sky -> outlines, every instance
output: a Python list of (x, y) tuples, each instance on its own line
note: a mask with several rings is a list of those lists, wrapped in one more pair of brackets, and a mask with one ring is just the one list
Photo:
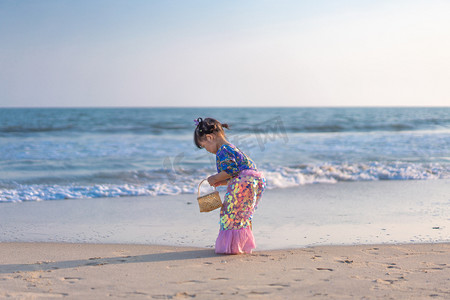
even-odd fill
[(450, 106), (450, 0), (401, 1), (369, 0), (350, 1), (340, 0), (291, 1), (279, 0), (181, 1), (55, 0), (0, 0), (0, 107), (69, 107), (236, 106)]

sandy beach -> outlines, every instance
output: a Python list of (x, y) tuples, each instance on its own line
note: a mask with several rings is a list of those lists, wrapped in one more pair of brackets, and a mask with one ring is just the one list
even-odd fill
[(333, 299), (448, 299), (450, 295), (450, 280), (449, 187), (448, 180), (431, 181), (365, 182), (313, 185), (267, 191), (255, 215), (254, 226), (257, 248), (252, 255), (227, 256), (215, 255), (213, 245), (217, 232), (217, 211), (206, 214), (199, 213), (194, 194), (154, 197), (131, 197), (12, 203), (2, 203), (0, 213), (0, 298), (23, 299), (49, 299), (53, 298), (82, 299), (127, 298), (146, 299), (215, 299), (248, 298), (283, 299), (302, 298)]
[(367, 245), (349, 246), (331, 246), (265, 251), (257, 251), (250, 255), (218, 256), (210, 249), (160, 246), (97, 244), (17, 243), (1, 243), (0, 248), (0, 298), (23, 299), (51, 299), (55, 298), (78, 299), (116, 299), (120, 298), (141, 299), (237, 299), (241, 298), (284, 299), (300, 299), (305, 298), (328, 299), (448, 299), (450, 295), (450, 244)]

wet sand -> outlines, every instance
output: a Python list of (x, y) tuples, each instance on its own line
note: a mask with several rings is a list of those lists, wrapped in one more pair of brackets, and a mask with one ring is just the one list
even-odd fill
[[(253, 228), (258, 250), (269, 250), (324, 245), (423, 243), (450, 242), (450, 180), (346, 182), (335, 184), (319, 184), (266, 191), (254, 216)], [(142, 244), (212, 248), (219, 229), (219, 210), (200, 214), (195, 195), (185, 194), (171, 196), (82, 199), (15, 203), (0, 203), (0, 242), (46, 242)]]

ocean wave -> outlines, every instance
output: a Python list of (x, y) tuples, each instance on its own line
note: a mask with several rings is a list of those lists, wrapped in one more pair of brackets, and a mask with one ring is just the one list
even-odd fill
[[(75, 134), (92, 133), (118, 135), (129, 133), (139, 135), (154, 135), (158, 136), (170, 133), (177, 134), (189, 134), (194, 130), (188, 126), (176, 124), (158, 124), (151, 123), (143, 125), (111, 125), (113, 124), (101, 125), (95, 124), (91, 126), (84, 124), (74, 124), (63, 126), (34, 127), (14, 126), (0, 127), (0, 136), (7, 137), (19, 135), (52, 134)], [(361, 124), (344, 124), (338, 125), (334, 124), (316, 125), (307, 124), (301, 125), (291, 124), (285, 121), (277, 127), (273, 126), (269, 126), (238, 124), (231, 125), (233, 131), (248, 134), (268, 132), (278, 134), (280, 130), (286, 133), (330, 133), (353, 132), (378, 132), (380, 131), (395, 132), (429, 130), (433, 129), (448, 128), (448, 125), (443, 125), (442, 119), (440, 123), (425, 123), (421, 122), (402, 124), (397, 123), (389, 124), (375, 124), (371, 125)]]
[(158, 109), (154, 108), (116, 109), (0, 109), (0, 137), (48, 135), (80, 134), (91, 133), (118, 135), (122, 134), (151, 135), (159, 136), (170, 133), (177, 134), (192, 134), (194, 127), (192, 120), (200, 115), (214, 117), (231, 125), (233, 131), (244, 133), (264, 132), (280, 130), (287, 133), (361, 132), (367, 132), (388, 131), (393, 132), (446, 129), (450, 128), (449, 107), (445, 108), (293, 108), (225, 108), (209, 109), (186, 108)]
[[(57, 200), (87, 198), (136, 196), (152, 196), (186, 194), (193, 194), (197, 192), (197, 186), (200, 181), (210, 175), (211, 169), (206, 168), (198, 170), (181, 169), (177, 170), (154, 170), (133, 172), (125, 177), (123, 173), (117, 173), (118, 178), (112, 173), (107, 176), (110, 181), (119, 182), (129, 177), (132, 181), (112, 184), (99, 183), (95, 185), (95, 177), (91, 178), (92, 184), (20, 184), (12, 182), (0, 183), (0, 202), (42, 201), (47, 200)], [(286, 167), (267, 167), (260, 168), (266, 177), (269, 189), (285, 188), (313, 184), (333, 183), (349, 181), (403, 180), (417, 180), (450, 179), (450, 164), (418, 164), (398, 162), (387, 163), (373, 162), (371, 163), (330, 163), (297, 165)], [(224, 187), (218, 189), (224, 191)], [(105, 179), (104, 173), (101, 178)]]
[(165, 184), (137, 185), (123, 184), (125, 185), (114, 185), (104, 184), (102, 185), (83, 186), (75, 185), (64, 186), (54, 185), (23, 185), (13, 189), (0, 189), (0, 202), (13, 202), (32, 201), (55, 200), (75, 199), (86, 198), (104, 198), (130, 196), (146, 196), (173, 195), (192, 192), (191, 190), (186, 191), (182, 187)]
[(327, 183), (334, 183), (348, 181), (365, 181), (388, 180), (418, 180), (441, 179), (446, 179), (450, 178), (450, 165), (434, 164), (418, 164), (398, 162), (385, 164), (378, 162), (354, 164), (347, 163), (333, 164), (329, 163), (317, 164), (308, 164), (289, 167), (282, 167), (271, 170), (266, 170), (264, 173), (269, 183), (268, 188), (281, 188), (297, 186), (308, 184)]
[(10, 126), (0, 127), (0, 133), (9, 134), (30, 133), (43, 133), (58, 132), (69, 131), (75, 128), (71, 125), (66, 125), (68, 126), (35, 126), (31, 127), (23, 126)]

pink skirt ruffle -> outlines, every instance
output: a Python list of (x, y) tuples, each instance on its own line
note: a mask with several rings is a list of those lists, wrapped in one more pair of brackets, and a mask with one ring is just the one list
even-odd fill
[(215, 253), (220, 254), (232, 254), (251, 253), (256, 247), (254, 237), (252, 231), (249, 226), (241, 229), (231, 230), (220, 230), (218, 236), (216, 240), (215, 249)]

